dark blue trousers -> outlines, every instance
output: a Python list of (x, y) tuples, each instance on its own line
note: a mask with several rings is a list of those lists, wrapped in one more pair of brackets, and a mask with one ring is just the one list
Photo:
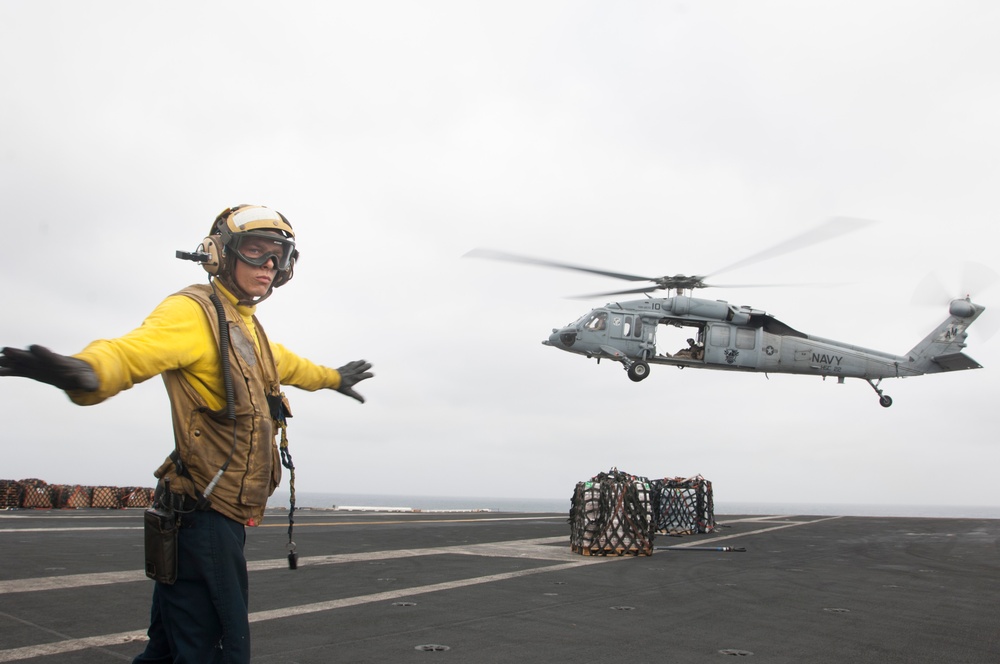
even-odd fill
[(154, 586), (148, 644), (144, 652), (133, 660), (133, 664), (248, 664), (250, 660), (250, 638), (248, 616), (248, 575), (244, 553), (245, 531), (244, 525), (213, 511), (182, 514), (178, 540), (178, 576), (173, 586), (157, 582)]

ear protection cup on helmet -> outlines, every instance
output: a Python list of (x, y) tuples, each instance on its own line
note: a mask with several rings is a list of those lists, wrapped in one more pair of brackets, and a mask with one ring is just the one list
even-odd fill
[(221, 267), (224, 254), (223, 246), (218, 235), (212, 235), (204, 238), (199, 246), (198, 251), (208, 255), (210, 257), (202, 263), (204, 270), (211, 275), (217, 275), (221, 271)]
[(279, 271), (276, 275), (273, 285), (274, 288), (278, 288), (288, 282), (292, 278), (294, 271), (295, 258), (294, 256), (288, 270), (283, 272)]

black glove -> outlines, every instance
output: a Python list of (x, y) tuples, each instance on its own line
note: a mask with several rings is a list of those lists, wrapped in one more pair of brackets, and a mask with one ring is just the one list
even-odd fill
[(7, 376), (24, 377), (52, 385), (63, 390), (80, 390), (90, 392), (96, 391), (99, 386), (98, 377), (89, 364), (79, 359), (54, 353), (43, 346), (31, 345), (27, 351), (13, 348), (5, 347), (0, 352), (0, 377)]
[(368, 362), (364, 360), (359, 360), (348, 363), (337, 370), (341, 376), (340, 386), (336, 390), (341, 393), (356, 399), (362, 403), (366, 400), (353, 390), (353, 386), (359, 382), (373, 376), (372, 372), (368, 371), (372, 365)]

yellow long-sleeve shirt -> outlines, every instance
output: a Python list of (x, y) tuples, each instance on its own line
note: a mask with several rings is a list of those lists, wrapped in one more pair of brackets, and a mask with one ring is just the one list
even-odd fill
[[(197, 302), (183, 295), (173, 295), (162, 301), (138, 328), (117, 339), (94, 341), (76, 356), (91, 365), (99, 379), (99, 389), (94, 392), (72, 391), (68, 393), (72, 401), (80, 405), (93, 405), (165, 371), (178, 369), (211, 409), (219, 409), (226, 405), (218, 343), (204, 311)], [(283, 346), (272, 342), (271, 348), (277, 366), (280, 383), (311, 391), (327, 388), (338, 389), (341, 378), (337, 370), (316, 364), (293, 353)], [(253, 318), (255, 308), (236, 304), (236, 298), (217, 283), (219, 291), (236, 307), (254, 338), (255, 343), (259, 344)]]

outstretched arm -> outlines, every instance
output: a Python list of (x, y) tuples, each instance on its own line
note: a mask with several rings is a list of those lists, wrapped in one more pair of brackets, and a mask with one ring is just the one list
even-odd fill
[(332, 389), (364, 403), (365, 399), (353, 389), (356, 384), (373, 376), (371, 363), (364, 360), (353, 361), (337, 369), (321, 366), (295, 354), (279, 343), (270, 343), (276, 362), (281, 384), (294, 386), (309, 391), (315, 391), (321, 389)]

